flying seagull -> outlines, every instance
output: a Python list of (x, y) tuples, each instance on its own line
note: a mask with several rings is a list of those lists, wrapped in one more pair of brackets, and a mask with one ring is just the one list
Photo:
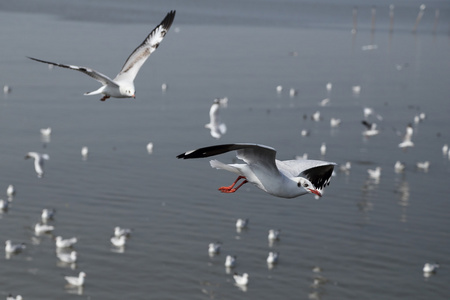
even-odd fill
[(44, 173), (43, 168), (44, 164), (44, 160), (49, 160), (50, 158), (48, 154), (42, 154), (35, 152), (28, 152), (25, 157), (25, 159), (32, 158), (34, 159), (34, 165), (36, 173), (39, 178), (43, 177)]
[(72, 65), (68, 65), (51, 62), (29, 57), (30, 59), (47, 64), (79, 71), (93, 78), (103, 84), (100, 88), (94, 91), (85, 93), (84, 95), (92, 95), (101, 94), (105, 95), (99, 100), (104, 101), (110, 97), (121, 98), (135, 98), (135, 94), (134, 79), (142, 66), (150, 55), (152, 53), (156, 50), (170, 28), (173, 22), (176, 11), (170, 11), (162, 21), (129, 56), (121, 70), (114, 79), (111, 79), (107, 76), (90, 68)]
[[(247, 164), (225, 164), (215, 160), (210, 161), (211, 167), (226, 170), (235, 173), (239, 175), (233, 184), (227, 187), (222, 187), (218, 190), (224, 193), (233, 193), (239, 189), (244, 183), (251, 182), (264, 191), (274, 196), (285, 198), (292, 198), (311, 193), (321, 197), (323, 188), (329, 184), (335, 163), (315, 160), (290, 160), (282, 161), (275, 159), (276, 154), (276, 150), (270, 147), (262, 145), (246, 143), (241, 143), (237, 144), (229, 144), (210, 146), (186, 152), (176, 156), (180, 159), (186, 159), (207, 157), (222, 154), (231, 151), (237, 151), (237, 158), (242, 160)], [(244, 179), (237, 187), (234, 187), (239, 180)]]
[(226, 102), (221, 99), (217, 98), (216, 98), (213, 103), (210, 109), (209, 115), (210, 117), (210, 122), (207, 124), (205, 124), (205, 128), (209, 128), (211, 136), (217, 139), (219, 139), (222, 135), (226, 133), (227, 128), (225, 123), (221, 122), (220, 116), (219, 112), (220, 108), (225, 106), (228, 100), (227, 98), (222, 98), (227, 100)]

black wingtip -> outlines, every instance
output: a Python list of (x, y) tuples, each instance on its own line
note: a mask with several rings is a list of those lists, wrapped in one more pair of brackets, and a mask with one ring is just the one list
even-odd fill
[(162, 21), (160, 24), (161, 25), (168, 30), (171, 26), (174, 20), (176, 13), (176, 11), (175, 10), (171, 10)]

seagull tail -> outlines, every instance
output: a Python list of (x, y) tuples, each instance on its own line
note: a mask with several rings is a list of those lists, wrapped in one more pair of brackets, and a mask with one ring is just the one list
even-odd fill
[(217, 160), (212, 160), (211, 159), (210, 164), (212, 168), (220, 169), (235, 173), (240, 175), (240, 174), (239, 170), (235, 167), (231, 165), (225, 164)]
[(100, 88), (94, 91), (90, 92), (87, 92), (83, 94), (85, 95), (93, 95), (100, 94), (104, 91), (105, 87), (106, 86), (101, 86)]

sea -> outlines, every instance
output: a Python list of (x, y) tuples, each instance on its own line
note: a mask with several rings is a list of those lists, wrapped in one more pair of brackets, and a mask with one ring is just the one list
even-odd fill
[[(441, 148), (450, 144), (450, 2), (442, 0), (343, 1), (321, 0), (187, 0), (151, 1), (87, 0), (13, 0), (0, 4), (0, 85), (10, 88), (0, 95), (0, 195), (10, 206), (0, 214), (0, 242), (26, 243), (24, 252), (8, 256), (0, 249), (0, 297), (20, 295), (27, 299), (450, 299), (450, 158)], [(210, 168), (209, 159), (177, 160), (176, 155), (200, 147), (230, 143), (257, 143), (275, 148), (280, 161), (304, 157), (337, 163), (334, 173), (320, 200), (311, 194), (292, 199), (276, 198), (248, 183), (231, 195), (218, 192), (218, 188), (233, 183), (235, 174)], [(83, 96), (101, 86), (85, 74), (32, 61), (27, 56), (58, 63), (90, 67), (114, 78), (127, 58), (170, 10), (177, 10), (174, 23), (157, 50), (147, 60), (135, 80), (136, 98), (99, 100), (101, 95)], [(228, 105), (219, 111), (228, 131), (219, 139), (214, 139), (204, 125), (209, 122), (209, 110), (215, 98), (228, 98)], [(73, 249), (79, 255), (76, 264), (64, 264), (56, 258), (55, 237), (78, 237)], [(37, 236), (33, 230), (44, 208), (54, 209), (53, 232)], [(29, 151), (49, 154), (42, 179), (37, 177), (32, 160), (23, 159)], [(116, 226), (133, 229), (124, 247), (118, 249), (109, 242)], [(63, 276), (77, 276), (79, 272), (86, 272), (84, 287), (67, 286)], [(413, 127), (413, 147), (400, 149), (408, 124)], [(365, 138), (363, 120), (377, 124), (378, 134)], [(233, 273), (249, 274), (248, 286), (235, 286)], [(233, 151), (215, 157), (226, 164), (238, 161)], [(424, 263), (436, 263), (440, 266), (434, 274), (423, 274)], [(281, 230), (280, 240), (270, 243), (267, 237), (269, 229)], [(210, 257), (207, 245), (220, 241), (221, 252)], [(276, 266), (265, 263), (270, 250), (280, 254)], [(237, 256), (235, 269), (226, 269), (224, 264), (227, 255)], [(248, 229), (236, 231), (237, 218), (249, 219)], [(367, 170), (381, 167), (381, 177), (371, 179)], [(17, 193), (8, 199), (6, 188), (13, 184)], [(404, 171), (394, 171), (396, 161), (406, 164)], [(39, 129), (51, 127), (51, 136), (42, 136)], [(338, 127), (330, 127), (331, 117), (342, 120)], [(90, 150), (87, 159), (80, 154), (84, 145)], [(418, 168), (416, 163), (429, 161), (429, 168)], [(364, 115), (364, 108), (372, 108), (372, 114)], [(316, 121), (311, 118), (317, 111), (321, 117)], [(325, 143), (325, 155), (318, 149)], [(348, 161), (352, 168), (342, 170)], [(152, 152), (146, 149), (153, 142)]]

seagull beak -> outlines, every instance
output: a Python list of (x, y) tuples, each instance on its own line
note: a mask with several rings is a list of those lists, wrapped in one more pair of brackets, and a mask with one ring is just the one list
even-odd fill
[(322, 196), (321, 192), (315, 189), (309, 189), (310, 192), (320, 197), (322, 197)]

